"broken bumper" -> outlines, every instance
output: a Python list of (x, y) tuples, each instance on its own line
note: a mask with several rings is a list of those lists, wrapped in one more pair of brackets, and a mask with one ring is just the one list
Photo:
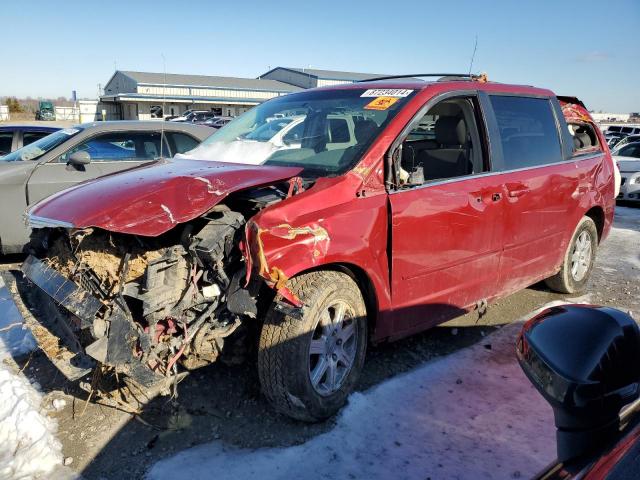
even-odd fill
[(37, 286), (37, 289), (31, 288), (23, 281), (21, 287), (19, 278), (5, 278), (11, 296), (42, 349), (55, 366), (70, 380), (76, 380), (89, 373), (96, 364), (96, 360), (104, 364), (116, 367), (121, 371), (143, 386), (151, 386), (164, 378), (143, 365), (133, 355), (137, 335), (122, 309), (115, 307), (106, 321), (107, 327), (100, 338), (95, 338), (93, 330), (94, 321), (99, 318), (104, 307), (103, 303), (97, 298), (33, 256), (29, 256), (21, 268), (25, 278)]

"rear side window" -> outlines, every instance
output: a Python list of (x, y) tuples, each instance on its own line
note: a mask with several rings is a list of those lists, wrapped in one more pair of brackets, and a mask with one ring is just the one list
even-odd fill
[(190, 136), (182, 133), (169, 132), (165, 135), (168, 135), (171, 148), (174, 155), (178, 153), (184, 153), (191, 150), (197, 146), (199, 142)]
[(115, 132), (98, 135), (83, 142), (75, 146), (59, 157), (58, 162), (66, 163), (70, 155), (75, 152), (82, 150), (87, 152), (90, 156), (92, 162), (135, 161), (149, 161), (159, 158), (160, 154), (161, 134), (158, 132), (134, 132)]
[(573, 147), (574, 155), (578, 155), (600, 151), (598, 138), (594, 129), (591, 125), (584, 123), (568, 123), (568, 128), (573, 140)]
[(497, 121), (503, 153), (505, 170), (510, 170), (559, 162), (563, 160), (560, 141), (555, 118), (549, 99), (508, 96), (494, 96), (490, 97)]
[(35, 132), (23, 132), (23, 146), (29, 145), (30, 144), (50, 134), (52, 132), (37, 132), (33, 131)]
[(13, 137), (13, 132), (0, 132), (0, 156), (5, 155), (11, 152)]

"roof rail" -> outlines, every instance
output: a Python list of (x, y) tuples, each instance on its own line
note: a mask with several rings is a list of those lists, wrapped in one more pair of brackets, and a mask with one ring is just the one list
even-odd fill
[(408, 74), (376, 77), (360, 80), (356, 83), (364, 82), (368, 82), (382, 80), (423, 77), (441, 77), (442, 79), (446, 78), (447, 80), (460, 79), (465, 79), (471, 81), (478, 80), (476, 81), (487, 82), (487, 77), (485, 73), (478, 75), (465, 73), (422, 73), (420, 74)]

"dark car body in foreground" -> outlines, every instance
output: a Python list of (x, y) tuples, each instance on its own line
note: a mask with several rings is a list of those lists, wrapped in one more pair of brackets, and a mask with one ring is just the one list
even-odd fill
[(561, 305), (544, 310), (525, 324), (518, 338), (516, 351), (518, 359), (526, 375), (553, 408), (557, 435), (558, 458), (535, 478), (539, 480), (630, 480), (640, 478), (640, 358), (640, 330), (635, 320), (625, 313), (612, 308), (587, 305)]
[[(28, 278), (78, 319), (71, 328), (85, 340), (75, 343), (76, 353), (112, 367), (145, 386), (170, 381), (183, 369), (195, 368), (252, 347), (251, 332), (258, 333), (258, 372), (264, 393), (279, 412), (311, 422), (335, 414), (354, 386), (364, 361), (367, 343), (394, 339), (427, 329), (544, 279), (556, 290), (573, 293), (583, 289), (592, 269), (598, 244), (608, 236), (614, 213), (614, 165), (602, 136), (579, 100), (534, 87), (500, 84), (463, 76), (433, 82), (388, 80), (309, 90), (266, 101), (222, 128), (186, 156), (96, 180), (58, 194), (30, 208), (29, 217), (34, 233), (23, 271)], [(278, 144), (249, 135), (275, 118), (296, 118), (296, 138)]]
[[(153, 162), (162, 156), (170, 156), (190, 150), (211, 134), (211, 130), (204, 127), (175, 124), (168, 125), (155, 122), (98, 122), (60, 129), (53, 133), (0, 158), (0, 250), (3, 254), (20, 252), (29, 239), (30, 229), (25, 226), (24, 213), (28, 206), (52, 194), (81, 182), (123, 170), (129, 169)], [(84, 163), (74, 163), (74, 158), (84, 154)], [(161, 147), (162, 130), (164, 130), (164, 147)]]
[(32, 143), (48, 135), (61, 129), (60, 127), (33, 125), (22, 125), (16, 124), (10, 125), (0, 126), (0, 157), (10, 153), (16, 150)]

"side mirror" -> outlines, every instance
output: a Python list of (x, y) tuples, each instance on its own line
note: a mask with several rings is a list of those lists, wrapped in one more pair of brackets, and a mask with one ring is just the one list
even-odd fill
[(81, 150), (73, 153), (69, 156), (67, 164), (70, 164), (76, 166), (83, 166), (88, 164), (91, 162), (91, 158), (88, 152), (84, 151), (85, 150)]
[(558, 460), (562, 462), (584, 456), (607, 445), (619, 433), (621, 408), (640, 396), (640, 328), (630, 316), (614, 308), (580, 305), (562, 305), (545, 310), (525, 324), (517, 340), (516, 352), (520, 365), (529, 379), (553, 409), (556, 428), (557, 450)]

